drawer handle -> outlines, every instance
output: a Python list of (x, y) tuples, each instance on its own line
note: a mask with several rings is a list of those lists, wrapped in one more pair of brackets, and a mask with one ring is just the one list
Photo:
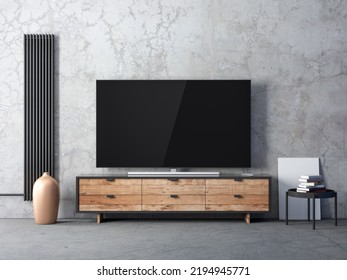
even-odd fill
[(113, 178), (107, 178), (106, 181), (111, 182), (115, 181), (115, 179)]
[(108, 198), (115, 198), (115, 195), (110, 194), (105, 196)]
[(238, 194), (236, 194), (235, 193), (234, 198), (242, 198), (242, 195)]
[(170, 198), (178, 198), (178, 195), (174, 194), (172, 194), (171, 193)]
[(170, 181), (176, 182), (180, 180), (177, 178), (168, 178), (169, 182)]
[(235, 178), (234, 181), (241, 182), (244, 180), (241, 178)]

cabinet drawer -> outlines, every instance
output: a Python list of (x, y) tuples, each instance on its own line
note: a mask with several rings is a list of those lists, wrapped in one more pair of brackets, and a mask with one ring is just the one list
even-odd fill
[(241, 181), (236, 181), (232, 179), (208, 179), (206, 182), (206, 210), (209, 211), (269, 211), (269, 184), (267, 179), (244, 179)]
[(177, 180), (159, 179), (154, 180), (148, 179), (142, 179), (142, 195), (143, 211), (201, 211), (205, 210), (205, 179), (181, 179)]
[(170, 179), (142, 179), (142, 185), (146, 191), (155, 191), (159, 189), (165, 189), (165, 187), (173, 187), (175, 186), (183, 191), (186, 190), (190, 193), (192, 189), (188, 188), (191, 187), (197, 189), (203, 189), (203, 193), (205, 190), (206, 179), (178, 179), (172, 178)]
[(120, 194), (137, 195), (141, 195), (141, 179), (116, 179), (112, 181), (108, 181), (107, 179), (79, 179), (79, 195), (100, 195), (114, 194), (122, 195)]
[(203, 204), (193, 205), (189, 205), (165, 204), (144, 204), (142, 210), (145, 211), (205, 211), (205, 205)]
[(124, 179), (117, 179), (113, 181), (109, 181), (106, 179), (81, 179), (79, 182), (79, 210), (82, 211), (141, 211), (141, 180), (137, 179), (132, 180)]
[(233, 194), (236, 192), (243, 192), (257, 194), (264, 194), (264, 191), (268, 193), (269, 187), (269, 181), (266, 179), (243, 179), (239, 180), (231, 179), (206, 179), (206, 192), (209, 194)]

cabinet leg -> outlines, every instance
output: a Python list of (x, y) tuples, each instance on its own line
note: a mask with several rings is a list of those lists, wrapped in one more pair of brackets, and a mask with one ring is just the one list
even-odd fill
[(101, 223), (103, 218), (103, 214), (101, 213), (97, 213), (97, 224), (100, 224)]
[(251, 216), (251, 215), (252, 214), (248, 213), (244, 215), (244, 219), (247, 224), (250, 224)]

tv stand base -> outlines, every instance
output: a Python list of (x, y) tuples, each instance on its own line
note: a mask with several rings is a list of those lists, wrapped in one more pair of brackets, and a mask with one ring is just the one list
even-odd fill
[(145, 177), (154, 178), (163, 178), (172, 177), (185, 178), (189, 177), (190, 178), (194, 177), (195, 178), (217, 177), (221, 176), (219, 172), (183, 172), (172, 171), (168, 172), (129, 172), (127, 173), (129, 178), (147, 178)]
[[(101, 212), (97, 213), (96, 221), (97, 223), (98, 224), (102, 223), (104, 219), (104, 213), (99, 213)], [(251, 222), (251, 215), (250, 213), (246, 213), (245, 215), (244, 213), (244, 219), (247, 224), (250, 224)]]
[(256, 213), (264, 213), (270, 211), (271, 177), (267, 176), (255, 176), (251, 177), (233, 176), (224, 176), (216, 178), (186, 177), (173, 178), (169, 177), (164, 178), (148, 177), (135, 178), (108, 176), (81, 176), (76, 178), (76, 187), (77, 191), (76, 200), (76, 204), (77, 212), (97, 213), (97, 224), (101, 223), (106, 213), (121, 214), (125, 214), (146, 213), (150, 214), (169, 213), (184, 213), (215, 214), (219, 213), (242, 214), (244, 219), (248, 225), (251, 221), (251, 214)]

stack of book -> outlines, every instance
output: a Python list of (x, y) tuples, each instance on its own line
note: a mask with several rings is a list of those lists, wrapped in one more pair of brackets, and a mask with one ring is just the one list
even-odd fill
[(323, 176), (321, 175), (302, 175), (299, 179), (299, 184), (297, 188), (297, 192), (305, 192), (303, 193), (310, 192), (320, 192), (325, 191), (325, 186), (323, 183)]

